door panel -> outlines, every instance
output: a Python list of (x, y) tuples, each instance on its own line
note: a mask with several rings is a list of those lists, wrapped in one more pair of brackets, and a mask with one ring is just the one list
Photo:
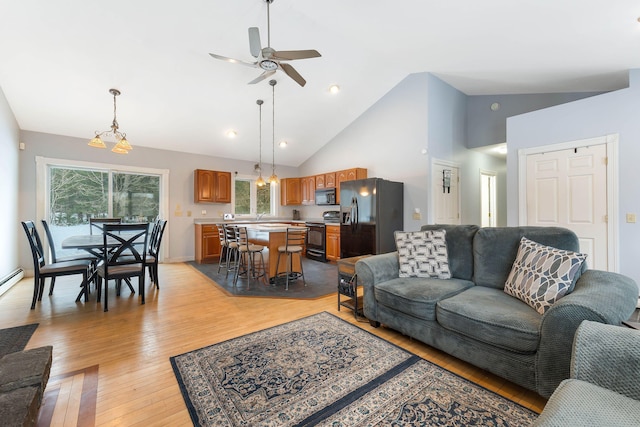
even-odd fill
[[(461, 224), (459, 202), (459, 169), (456, 167), (434, 163), (432, 177), (433, 211), (435, 224)], [(443, 170), (451, 170), (450, 188), (443, 187)]]
[(580, 250), (588, 255), (587, 262), (590, 268), (608, 270), (609, 264), (608, 260), (607, 203), (607, 181), (606, 144), (530, 155), (527, 156), (527, 225), (567, 227), (576, 233), (580, 242)]

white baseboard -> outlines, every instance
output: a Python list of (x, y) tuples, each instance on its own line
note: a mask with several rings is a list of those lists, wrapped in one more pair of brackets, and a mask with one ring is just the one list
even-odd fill
[(0, 296), (2, 295), (10, 289), (21, 280), (24, 276), (24, 270), (20, 269), (16, 272), (12, 273), (11, 278), (6, 280), (0, 287)]

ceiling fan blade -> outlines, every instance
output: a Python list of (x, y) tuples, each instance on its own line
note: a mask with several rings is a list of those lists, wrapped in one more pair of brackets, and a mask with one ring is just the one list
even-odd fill
[(259, 76), (255, 79), (249, 82), (248, 84), (254, 84), (258, 83), (263, 80), (274, 74), (275, 74), (276, 71), (274, 70), (270, 71), (265, 71)]
[(279, 63), (280, 66), (284, 72), (301, 86), (304, 87), (306, 83), (306, 81), (291, 65), (284, 63)]
[(256, 58), (260, 55), (261, 49), (261, 43), (260, 39), (259, 30), (257, 27), (250, 27), (248, 30), (250, 49), (251, 55)]
[(279, 51), (273, 52), (272, 57), (281, 60), (291, 60), (312, 58), (316, 57), (320, 57), (322, 55), (316, 50), (295, 50), (293, 51)]
[(209, 53), (209, 55), (216, 59), (217, 59), (232, 63), (237, 63), (251, 67), (255, 68), (259, 66), (257, 63), (234, 59), (211, 53)]

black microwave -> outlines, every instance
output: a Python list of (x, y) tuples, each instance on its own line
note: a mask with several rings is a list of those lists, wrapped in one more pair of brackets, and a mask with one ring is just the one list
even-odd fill
[(328, 188), (326, 189), (319, 189), (315, 191), (315, 205), (336, 205), (336, 188)]

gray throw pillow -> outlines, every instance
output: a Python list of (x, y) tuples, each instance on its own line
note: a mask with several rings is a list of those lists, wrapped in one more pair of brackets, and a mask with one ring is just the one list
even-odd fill
[(428, 277), (444, 279), (450, 279), (451, 275), (449, 267), (446, 240), (446, 232), (443, 230), (427, 230), (413, 232), (395, 231), (396, 246), (398, 251), (400, 268), (399, 269), (399, 277)]

